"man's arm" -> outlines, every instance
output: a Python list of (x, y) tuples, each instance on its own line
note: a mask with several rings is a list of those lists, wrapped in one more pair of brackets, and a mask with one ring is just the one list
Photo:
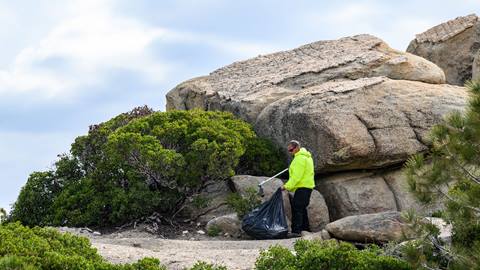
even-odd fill
[(305, 170), (306, 162), (304, 158), (295, 158), (291, 165), (291, 169), (289, 172), (290, 174), (289, 179), (286, 184), (285, 182), (284, 188), (287, 190), (292, 191), (293, 189), (301, 179), (303, 175)]

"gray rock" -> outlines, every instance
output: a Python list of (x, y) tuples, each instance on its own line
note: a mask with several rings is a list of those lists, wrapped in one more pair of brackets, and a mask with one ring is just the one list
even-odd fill
[(397, 209), (394, 196), (382, 176), (371, 173), (344, 173), (324, 178), (320, 181), (319, 188), (324, 195), (329, 209), (331, 220), (336, 220), (348, 216), (375, 213), (387, 211), (396, 211)]
[(313, 190), (311, 195), (309, 207), (308, 205), (307, 209), (309, 218), (310, 230), (313, 232), (318, 232), (322, 230), (330, 221), (329, 212), (327, 205), (324, 198), (321, 193), (317, 190)]
[(428, 142), (425, 136), (430, 127), (440, 121), (445, 113), (453, 109), (462, 109), (465, 104), (466, 93), (464, 88), (438, 84), (444, 82), (444, 74), (440, 68), (423, 58), (391, 49), (381, 40), (368, 34), (329, 41), (320, 41), (291, 50), (262, 56), (232, 64), (214, 71), (210, 75), (190, 80), (179, 85), (167, 94), (167, 109), (200, 109), (229, 111), (253, 124), (256, 131), (263, 137), (269, 138), (282, 147), (293, 138), (300, 140), (314, 155), (317, 172), (384, 167), (389, 165), (403, 162), (411, 154), (426, 150)]
[(445, 83), (445, 78), (442, 70), (432, 63), (414, 55), (392, 49), (382, 40), (370, 35), (360, 35), (336, 40), (320, 41), (302, 46), (293, 50), (264, 55), (244, 61), (237, 62), (214, 71), (210, 75), (189, 80), (177, 86), (167, 94), (167, 110), (201, 108), (207, 110), (224, 110), (233, 112), (246, 120), (253, 122), (264, 107), (273, 102), (287, 96), (293, 95), (306, 89), (330, 80), (347, 79), (356, 79), (364, 77), (385, 76), (395, 79), (402, 79), (434, 83)]
[(480, 51), (478, 51), (475, 56), (474, 59), (472, 66), (472, 80), (475, 81), (479, 81), (480, 79)]
[(411, 41), (406, 51), (432, 61), (445, 71), (446, 80), (449, 84), (462, 85), (468, 80), (472, 79), (472, 63), (480, 47), (480, 23), (478, 17), (474, 14), (457, 18), (436, 26), (420, 34), (416, 35), (415, 39)]
[(411, 233), (401, 217), (400, 212), (390, 211), (392, 212), (386, 212), (346, 217), (328, 224), (327, 223), (326, 230), (335, 238), (349, 241), (362, 242), (380, 242), (397, 241), (401, 240), (405, 237), (411, 237)]
[(405, 211), (413, 209), (418, 214), (428, 216), (435, 212), (444, 208), (444, 201), (440, 200), (435, 201), (431, 204), (425, 205), (418, 201), (412, 193), (408, 189), (408, 184), (406, 176), (404, 170), (400, 169), (384, 174), (383, 176), (391, 191), (393, 192), (397, 206), (397, 211)]
[(199, 222), (204, 224), (216, 217), (222, 216), (230, 213), (231, 211), (228, 207), (226, 203), (227, 197), (231, 192), (227, 184), (224, 180), (220, 182), (213, 182), (207, 183), (203, 189), (199, 194), (187, 199), (188, 201), (186, 207), (182, 211), (180, 215), (191, 220), (195, 220)]
[(429, 143), (427, 135), (430, 128), (441, 121), (444, 115), (452, 110), (462, 110), (466, 104), (467, 94), (465, 88), (447, 85), (439, 85), (403, 80), (393, 80), (383, 77), (375, 77), (351, 81), (329, 82), (303, 90), (294, 96), (286, 97), (266, 107), (258, 117), (255, 126), (258, 133), (262, 136), (270, 138), (279, 145), (285, 146), (291, 138), (296, 138), (309, 148), (313, 155), (317, 172), (377, 168), (403, 162), (412, 154), (426, 150)]
[(221, 232), (221, 233), (230, 235), (236, 237), (237, 237), (241, 236), (242, 232), (241, 227), (241, 222), (238, 217), (236, 213), (232, 214), (226, 215), (215, 218), (209, 221), (206, 226), (207, 231), (208, 231), (215, 227), (222, 231)]

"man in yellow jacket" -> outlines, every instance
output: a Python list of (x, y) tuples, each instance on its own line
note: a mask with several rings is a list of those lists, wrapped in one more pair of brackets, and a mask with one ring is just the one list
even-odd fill
[(288, 143), (287, 148), (288, 152), (294, 156), (289, 168), (289, 179), (281, 189), (295, 192), (291, 203), (292, 209), (292, 225), (290, 237), (301, 237), (301, 231), (310, 231), (307, 209), (310, 201), (311, 192), (315, 186), (314, 177), (314, 165), (311, 153), (304, 148), (301, 148), (300, 143), (297, 141), (293, 140)]

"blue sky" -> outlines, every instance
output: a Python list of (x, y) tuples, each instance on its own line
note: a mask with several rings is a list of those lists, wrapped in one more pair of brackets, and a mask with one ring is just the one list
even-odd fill
[(31, 172), (49, 169), (59, 153), (67, 152), (75, 137), (86, 133), (89, 125), (107, 120), (136, 106), (147, 104), (157, 110), (165, 110), (165, 93), (182, 81), (197, 76), (204, 75), (217, 68), (232, 62), (279, 50), (285, 50), (310, 42), (369, 32), (383, 39), (393, 48), (404, 50), (414, 35), (444, 21), (480, 11), (480, 0), (377, 1), (373, 0), (329, 1), (261, 1), (200, 0), (196, 1), (177, 0), (173, 1), (123, 0), (14, 1), (0, 0), (0, 123), (0, 206), (9, 209)]

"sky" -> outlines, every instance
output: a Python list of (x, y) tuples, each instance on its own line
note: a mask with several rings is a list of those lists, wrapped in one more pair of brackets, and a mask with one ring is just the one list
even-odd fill
[(0, 1), (0, 106), (0, 206), (9, 210), (31, 172), (51, 169), (59, 154), (68, 152), (75, 137), (86, 134), (89, 125), (102, 122), (138, 106), (147, 105), (156, 110), (165, 111), (165, 94), (184, 80), (203, 75), (233, 62), (280, 50), (287, 50), (311, 42), (365, 33), (380, 37), (395, 49), (404, 50), (415, 35), (448, 20), (480, 11), (480, 0), (415, 0), (392, 1), (368, 0), (333, 1), (231, 0), (164, 0), (160, 1), (142, 0), (68, 0), (64, 1), (32, 0)]

